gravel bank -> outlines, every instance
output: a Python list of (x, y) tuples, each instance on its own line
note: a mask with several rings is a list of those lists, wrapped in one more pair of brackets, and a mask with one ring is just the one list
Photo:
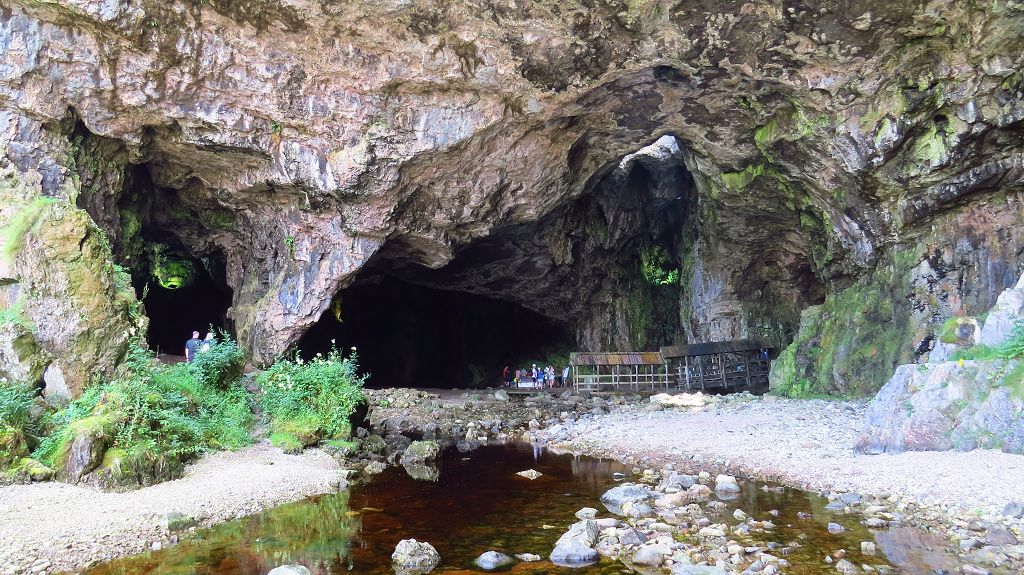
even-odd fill
[(206, 526), (314, 495), (335, 491), (343, 484), (342, 471), (334, 459), (317, 450), (309, 450), (301, 456), (287, 455), (266, 443), (238, 451), (209, 454), (189, 467), (181, 479), (126, 493), (105, 493), (83, 487), (57, 483), (41, 483), (0, 487), (0, 574), (57, 572), (79, 569), (91, 564), (148, 550), (156, 542), (167, 543), (169, 536), (162, 524), (168, 512), (178, 512), (195, 518), (200, 526)]
[(672, 462), (693, 469), (717, 470), (771, 480), (810, 490), (852, 491), (866, 494), (891, 495), (931, 507), (940, 507), (952, 514), (977, 511), (997, 516), (1009, 501), (1024, 501), (1024, 456), (983, 449), (970, 452), (909, 452), (900, 454), (862, 455), (852, 449), (862, 424), (866, 402), (771, 399), (733, 401), (694, 412), (683, 410), (646, 411), (644, 403), (618, 406), (608, 415), (591, 416), (538, 433), (543, 438), (574, 451), (652, 465)]

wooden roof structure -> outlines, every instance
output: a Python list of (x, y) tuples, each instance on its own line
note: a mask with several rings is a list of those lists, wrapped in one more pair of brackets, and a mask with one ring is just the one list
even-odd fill
[(668, 359), (747, 351), (758, 351), (762, 349), (772, 349), (771, 345), (757, 340), (749, 339), (692, 344), (684, 345), (664, 346), (660, 348), (660, 354), (663, 358)]
[(570, 364), (577, 366), (598, 366), (621, 365), (629, 366), (652, 365), (665, 365), (665, 360), (661, 352), (576, 352), (570, 354)]

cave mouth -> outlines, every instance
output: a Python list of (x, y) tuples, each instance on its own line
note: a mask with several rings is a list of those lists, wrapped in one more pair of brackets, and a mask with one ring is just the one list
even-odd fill
[(231, 304), (232, 290), (223, 282), (216, 281), (207, 267), (207, 262), (198, 259), (189, 261), (192, 269), (190, 276), (179, 284), (177, 280), (158, 279), (154, 274), (135, 281), (138, 294), (144, 304), (149, 323), (146, 338), (150, 348), (159, 355), (183, 356), (185, 343), (191, 337), (193, 331), (199, 331), (202, 338), (212, 329), (230, 333), (232, 329), (227, 314)]
[(342, 291), (337, 304), (303, 335), (295, 347), (308, 359), (318, 353), (325, 353), (334, 345), (347, 354), (353, 346), (357, 349), (361, 372), (369, 375), (367, 387), (483, 388), (501, 385), (501, 371), (507, 365), (513, 370), (548, 361), (559, 371), (575, 344), (570, 326), (512, 302), (471, 293), (433, 288), (407, 282), (392, 276), (385, 276), (371, 283), (358, 283)]

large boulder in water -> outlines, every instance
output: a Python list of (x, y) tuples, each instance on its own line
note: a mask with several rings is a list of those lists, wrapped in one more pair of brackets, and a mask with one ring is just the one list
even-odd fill
[(392, 555), (392, 561), (395, 572), (399, 575), (423, 575), (433, 570), (441, 562), (441, 557), (433, 546), (425, 542), (420, 542), (415, 539), (405, 539), (398, 543)]
[(515, 563), (514, 559), (506, 554), (494, 551), (487, 551), (474, 560), (474, 564), (481, 569), (489, 571), (507, 567)]
[(440, 457), (442, 450), (440, 445), (437, 441), (429, 440), (424, 441), (413, 441), (405, 450), (400, 460), (403, 466), (416, 465), (421, 465), (425, 463), (436, 461)]
[(557, 565), (575, 567), (588, 565), (598, 560), (598, 553), (593, 547), (597, 542), (600, 532), (600, 528), (594, 520), (583, 520), (572, 525), (570, 529), (559, 538), (550, 556), (550, 560)]
[(623, 506), (628, 503), (634, 504), (647, 501), (653, 497), (646, 487), (634, 484), (624, 484), (615, 487), (607, 491), (601, 496), (600, 500), (610, 512), (621, 515), (624, 514)]

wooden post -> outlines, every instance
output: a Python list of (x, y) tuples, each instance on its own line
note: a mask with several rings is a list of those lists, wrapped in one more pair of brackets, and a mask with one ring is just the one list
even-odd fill
[(746, 380), (747, 390), (751, 392), (751, 369), (753, 366), (750, 360), (751, 354), (750, 350), (745, 353), (745, 360)]
[(718, 353), (721, 376), (721, 378), (726, 389), (728, 389), (728, 381), (726, 377), (725, 358), (724, 354), (720, 353), (719, 355)]

